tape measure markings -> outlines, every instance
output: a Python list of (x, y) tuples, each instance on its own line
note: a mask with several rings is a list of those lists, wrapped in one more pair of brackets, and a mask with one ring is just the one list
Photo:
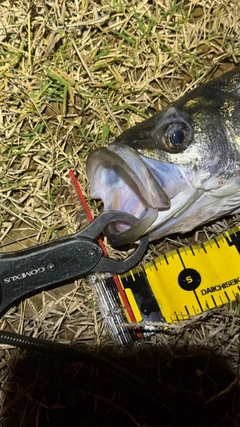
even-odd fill
[(139, 321), (143, 320), (160, 321), (165, 321), (162, 314), (151, 287), (149, 281), (146, 276), (146, 273), (144, 269), (133, 269), (130, 274), (120, 275), (120, 281), (126, 293), (130, 296), (131, 300), (134, 298), (136, 302), (138, 307), (138, 311), (134, 311), (135, 307), (132, 307), (135, 317), (138, 317)]
[(136, 300), (140, 315), (145, 320), (154, 321), (152, 316), (167, 322), (179, 322), (209, 309), (217, 307), (236, 299), (240, 289), (240, 266), (238, 267), (240, 259), (240, 226), (199, 245), (193, 245), (174, 250), (156, 258), (142, 267), (138, 267), (120, 277), (123, 288), (128, 290), (132, 298)]

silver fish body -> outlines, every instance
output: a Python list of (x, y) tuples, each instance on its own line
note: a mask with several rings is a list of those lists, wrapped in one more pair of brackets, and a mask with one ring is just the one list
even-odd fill
[(116, 224), (116, 229), (111, 229), (110, 233), (119, 232), (119, 244), (136, 240), (143, 234), (148, 233), (150, 241), (173, 233), (185, 233), (202, 224), (227, 214), (240, 212), (240, 67), (237, 68), (191, 91), (175, 102), (168, 108), (124, 132), (108, 147), (99, 148), (91, 153), (87, 162), (87, 172), (91, 187), (91, 197), (103, 199), (104, 210), (115, 209), (128, 212), (139, 218), (139, 222), (132, 229), (128, 229), (126, 224)]

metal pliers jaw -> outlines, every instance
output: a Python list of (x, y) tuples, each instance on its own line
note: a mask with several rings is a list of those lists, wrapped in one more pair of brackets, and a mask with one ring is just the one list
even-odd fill
[[(145, 236), (138, 240), (138, 246), (136, 250), (128, 257), (122, 260), (118, 260), (114, 259), (104, 256), (102, 256), (95, 266), (90, 271), (106, 272), (110, 272), (116, 274), (121, 274), (129, 270), (135, 266), (140, 260), (144, 254), (147, 248), (148, 242), (148, 236)], [(122, 223), (133, 225), (137, 223), (138, 219), (132, 215), (128, 213), (119, 211), (109, 211), (103, 213), (98, 217), (92, 223), (79, 233), (81, 237), (85, 236), (92, 239), (96, 239), (99, 235), (106, 227), (109, 223), (118, 221)]]
[(138, 220), (130, 214), (116, 211), (109, 211), (102, 214), (86, 227), (78, 233), (58, 239), (45, 244), (41, 244), (30, 248), (15, 252), (9, 252), (0, 254), (0, 316), (10, 307), (16, 304), (16, 302), (38, 292), (54, 287), (85, 274), (93, 272), (109, 272), (115, 274), (121, 274), (135, 266), (139, 262), (147, 247), (148, 241), (147, 235), (139, 240), (137, 249), (127, 258), (119, 261), (103, 255), (103, 250), (97, 240), (97, 238), (109, 223), (117, 221), (124, 222), (131, 225), (135, 224)]

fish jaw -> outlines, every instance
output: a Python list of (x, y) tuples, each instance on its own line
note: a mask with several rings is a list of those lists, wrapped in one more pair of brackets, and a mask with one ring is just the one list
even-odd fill
[(141, 196), (140, 190), (134, 181), (125, 172), (124, 168), (115, 163), (113, 159), (111, 161), (112, 154), (108, 149), (104, 149), (99, 148), (88, 157), (87, 166), (87, 173), (91, 187), (90, 196), (95, 199), (100, 199), (104, 202), (104, 211), (113, 210), (118, 210), (130, 213), (139, 219), (147, 207), (147, 203)]
[[(152, 160), (146, 159), (135, 151), (126, 146), (120, 146), (112, 144), (107, 148), (100, 148), (91, 153), (87, 162), (87, 172), (91, 188), (90, 194), (92, 198), (99, 199), (103, 201), (105, 211), (112, 210), (117, 210), (130, 213), (140, 220), (135, 226), (131, 227), (131, 233), (127, 232), (126, 239), (128, 242), (133, 241), (144, 234), (149, 233), (151, 239), (151, 230), (155, 228), (157, 220), (162, 216), (167, 219), (183, 206), (186, 205), (186, 196), (189, 200), (189, 194), (190, 188), (181, 173), (180, 169), (177, 165), (158, 162)], [(120, 223), (111, 225), (108, 230), (108, 234), (123, 233), (130, 227), (127, 224)], [(122, 239), (121, 244), (126, 243)]]

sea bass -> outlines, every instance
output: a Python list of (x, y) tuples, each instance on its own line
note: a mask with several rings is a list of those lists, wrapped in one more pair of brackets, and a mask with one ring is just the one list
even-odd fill
[(118, 210), (130, 213), (140, 220), (131, 229), (125, 224), (117, 224), (109, 230), (109, 236), (115, 234), (114, 243), (118, 245), (135, 241), (147, 232), (151, 241), (173, 233), (185, 233), (204, 223), (214, 220), (223, 215), (240, 212), (240, 66), (186, 94), (163, 111), (125, 131), (112, 143), (107, 147), (98, 148), (89, 155), (87, 162), (87, 172), (91, 188), (91, 197), (103, 200), (105, 210)]

